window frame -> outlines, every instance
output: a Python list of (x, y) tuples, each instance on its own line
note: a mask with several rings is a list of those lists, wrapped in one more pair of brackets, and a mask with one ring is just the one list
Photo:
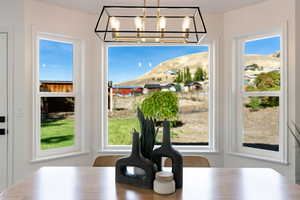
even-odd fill
[[(83, 96), (82, 87), (83, 72), (82, 65), (82, 55), (83, 57), (82, 50), (83, 42), (79, 39), (67, 36), (41, 32), (37, 32), (33, 37), (33, 59), (34, 63), (33, 78), (33, 92), (34, 98), (33, 115), (34, 138), (33, 145), (33, 161), (37, 161), (42, 160), (49, 158), (61, 157), (65, 155), (67, 156), (78, 153), (80, 154), (84, 152), (84, 139), (82, 135), (83, 134), (84, 126), (83, 120), (81, 120), (84, 114), (82, 109), (83, 101), (82, 94)], [(72, 97), (75, 99), (74, 110), (75, 119), (74, 126), (74, 145), (66, 147), (56, 148), (44, 150), (41, 149), (41, 118), (40, 120), (41, 111), (40, 107), (41, 105), (41, 97)], [(40, 92), (40, 66), (39, 62), (40, 46), (40, 40), (46, 40), (65, 43), (72, 44), (73, 46), (73, 92)]]
[[(216, 48), (218, 42), (212, 41), (210, 42), (203, 42), (198, 46), (208, 46), (209, 50), (209, 85), (210, 89), (209, 96), (209, 140), (208, 138), (209, 144), (208, 146), (196, 145), (173, 145), (176, 149), (183, 153), (211, 152), (215, 153), (219, 153), (219, 138), (215, 131), (217, 130), (216, 123), (216, 114), (218, 111), (218, 107), (216, 101), (216, 97), (218, 92), (216, 88), (218, 84), (216, 77), (216, 61), (217, 53)], [(108, 110), (107, 105), (108, 101), (107, 97), (108, 93), (107, 81), (108, 81), (108, 47), (144, 46), (146, 45), (141, 44), (136, 44), (134, 45), (125, 43), (123, 44), (113, 44), (101, 43), (102, 47), (101, 50), (101, 54), (102, 60), (100, 68), (100, 81), (99, 88), (102, 92), (99, 97), (100, 101), (100, 110), (102, 111), (100, 115), (100, 121), (101, 121), (99, 129), (100, 130), (100, 134), (98, 146), (98, 153), (128, 153), (131, 149), (131, 145), (108, 145), (108, 122), (107, 118), (108, 114)], [(195, 45), (184, 44), (186, 45), (174, 44), (152, 44), (147, 46), (193, 46)]]
[[(232, 86), (232, 94), (231, 125), (231, 132), (229, 142), (230, 153), (248, 157), (288, 164), (287, 139), (288, 107), (287, 90), (288, 83), (287, 74), (288, 69), (287, 54), (287, 37), (286, 28), (282, 28), (280, 29), (259, 34), (259, 33), (234, 38), (233, 45), (233, 60), (234, 62), (232, 68), (233, 73)], [(244, 69), (240, 66), (244, 66), (244, 49), (246, 42), (264, 39), (273, 37), (280, 36), (281, 49), (280, 50), (281, 58), (280, 56), (281, 67), (280, 71), (281, 77), (281, 87), (280, 91), (263, 92), (257, 91), (248, 92), (244, 90)], [(243, 99), (248, 96), (274, 96), (279, 97), (279, 113), (278, 120), (279, 126), (278, 130), (279, 150), (278, 152), (267, 150), (248, 147), (243, 146), (243, 103), (244, 105)]]

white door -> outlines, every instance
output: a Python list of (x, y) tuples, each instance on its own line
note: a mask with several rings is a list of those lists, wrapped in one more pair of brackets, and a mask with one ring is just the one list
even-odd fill
[(7, 55), (8, 43), (7, 34), (5, 33), (1, 33), (0, 31), (0, 191), (7, 187), (8, 179), (8, 144), (7, 125), (8, 103), (7, 98), (8, 100), (7, 85), (8, 80), (7, 78), (8, 74), (7, 73)]

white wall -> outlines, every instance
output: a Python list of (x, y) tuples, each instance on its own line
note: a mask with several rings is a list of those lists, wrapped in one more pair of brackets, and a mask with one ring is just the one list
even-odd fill
[[(281, 28), (286, 23), (288, 23), (288, 44), (289, 90), (289, 116), (290, 120), (295, 119), (294, 105), (295, 103), (295, 90), (294, 86), (295, 74), (295, 44), (294, 46), (295, 37), (294, 20), (295, 22), (294, 0), (271, 0), (258, 4), (231, 11), (224, 14), (224, 69), (222, 74), (226, 75), (223, 78), (224, 88), (224, 92), (223, 96), (228, 100), (224, 104), (224, 119), (228, 119), (229, 114), (228, 105), (230, 105), (229, 96), (232, 87), (230, 83), (232, 71), (232, 44), (234, 37), (242, 36), (246, 36), (250, 34), (263, 33), (270, 30)], [(225, 153), (224, 158), (224, 167), (266, 167), (272, 168), (294, 181), (295, 170), (294, 167), (294, 144), (290, 142), (289, 165), (279, 164), (253, 159), (234, 156)], [(226, 130), (224, 143), (227, 141), (230, 131), (227, 125), (231, 122), (227, 120), (224, 125), (224, 130)], [(300, 95), (298, 91), (297, 95)]]
[(83, 67), (85, 68), (84, 81), (85, 88), (84, 95), (86, 103), (84, 108), (85, 114), (86, 129), (84, 131), (84, 136), (87, 140), (87, 144), (89, 144), (95, 131), (94, 124), (94, 118), (93, 105), (97, 102), (94, 102), (94, 93), (95, 71), (98, 66), (98, 62), (99, 56), (96, 49), (97, 43), (97, 39), (93, 31), (98, 16), (84, 13), (76, 10), (72, 10), (36, 1), (26, 0), (25, 15), (25, 48), (26, 66), (22, 65), (22, 70), (18, 70), (16, 74), (21, 77), (14, 79), (16, 99), (15, 105), (18, 112), (22, 113), (17, 116), (15, 130), (14, 153), (14, 180), (18, 180), (29, 175), (42, 166), (90, 166), (92, 159), (92, 149), (90, 144), (88, 147), (89, 154), (34, 163), (32, 162), (33, 134), (32, 120), (33, 100), (33, 62), (32, 47), (34, 31), (59, 34), (69, 36), (83, 40), (85, 54)]

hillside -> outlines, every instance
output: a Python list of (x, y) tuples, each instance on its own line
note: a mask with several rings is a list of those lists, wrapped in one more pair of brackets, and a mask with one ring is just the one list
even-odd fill
[[(203, 52), (201, 53), (197, 53), (179, 57), (169, 60), (161, 63), (149, 72), (143, 75), (136, 79), (124, 82), (118, 84), (116, 85), (123, 86), (143, 86), (147, 83), (156, 84), (154, 83), (167, 84), (173, 82), (176, 77), (175, 72), (180, 69), (183, 70), (184, 67), (189, 67), (193, 75), (198, 67), (203, 67), (207, 72), (208, 66), (208, 52)], [(266, 68), (270, 67), (271, 68), (278, 68), (280, 64), (280, 58), (273, 55), (269, 55), (265, 56), (261, 55), (247, 55), (245, 59), (246, 66), (254, 64), (258, 64), (259, 66), (263, 66)]]

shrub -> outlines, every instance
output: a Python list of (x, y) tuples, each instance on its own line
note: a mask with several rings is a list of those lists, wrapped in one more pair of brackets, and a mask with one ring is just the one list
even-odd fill
[(277, 71), (271, 71), (273, 72), (263, 73), (259, 74), (256, 78), (254, 82), (256, 86), (259, 91), (270, 91), (279, 90), (280, 88), (280, 73)]
[(258, 111), (261, 107), (261, 99), (258, 97), (250, 97), (250, 103), (248, 105), (251, 109), (251, 111)]
[(245, 90), (248, 92), (255, 91), (257, 91), (257, 88), (251, 85), (248, 85)]
[(268, 107), (275, 107), (279, 106), (279, 97), (260, 97), (261, 99), (261, 106), (265, 108)]
[[(263, 73), (259, 74), (256, 78), (254, 82), (255, 83), (255, 87), (251, 85), (247, 86), (246, 89), (247, 92), (254, 91), (276, 91), (280, 90), (280, 73), (277, 71), (271, 71), (273, 72)], [(259, 110), (259, 108), (274, 107), (280, 106), (279, 105), (279, 98), (277, 97), (252, 97), (249, 106), (253, 110)]]
[(181, 85), (180, 84), (176, 84), (175, 86), (176, 92), (181, 92), (182, 90)]
[(152, 118), (156, 120), (173, 120), (177, 119), (179, 110), (179, 101), (177, 96), (176, 93), (171, 92), (167, 92), (159, 91), (153, 93), (144, 99), (144, 100), (141, 105), (141, 109), (145, 116), (145, 117)]

